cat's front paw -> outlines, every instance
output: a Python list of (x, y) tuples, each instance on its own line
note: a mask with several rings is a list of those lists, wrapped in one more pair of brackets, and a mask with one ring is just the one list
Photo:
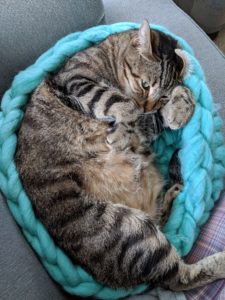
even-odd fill
[(172, 129), (178, 129), (183, 127), (190, 119), (194, 111), (195, 104), (194, 101), (192, 94), (189, 89), (183, 86), (177, 86), (173, 91), (170, 99), (164, 107), (162, 107), (160, 111), (163, 118), (165, 128), (166, 127), (168, 127)]

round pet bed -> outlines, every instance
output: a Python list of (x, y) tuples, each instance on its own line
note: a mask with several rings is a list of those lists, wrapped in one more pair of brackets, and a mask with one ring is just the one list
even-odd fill
[[(29, 99), (30, 94), (50, 72), (56, 71), (66, 60), (77, 52), (100, 42), (111, 34), (137, 28), (141, 25), (133, 23), (118, 23), (111, 25), (104, 25), (91, 28), (83, 32), (72, 33), (59, 41), (38, 59), (34, 64), (18, 74), (15, 78), (10, 89), (5, 93), (1, 103), (0, 120), (0, 187), (7, 201), (9, 207), (16, 221), (20, 226), (25, 236), (36, 252), (49, 273), (68, 293), (85, 297), (93, 296), (103, 299), (115, 299), (142, 292), (148, 287), (144, 284), (128, 290), (123, 289), (113, 290), (96, 282), (90, 275), (79, 266), (73, 264), (61, 249), (57, 247), (45, 228), (35, 216), (31, 203), (23, 188), (14, 162), (17, 140), (17, 133), (23, 117), (23, 109)], [(195, 57), (192, 50), (184, 40), (170, 32), (166, 28), (156, 25), (151, 25), (151, 28), (160, 30), (178, 40), (180, 44), (187, 53), (190, 63), (189, 71), (185, 78), (184, 83), (193, 93), (196, 103), (196, 107), (193, 117), (183, 130), (174, 131), (166, 130), (152, 145), (157, 155), (157, 163), (163, 175), (167, 178), (168, 162), (175, 149), (180, 148), (179, 155), (182, 166), (182, 174), (184, 182), (184, 190), (178, 196), (173, 205), (171, 215), (164, 229), (166, 236), (182, 256), (189, 252), (202, 226), (208, 218), (209, 214), (223, 187), (223, 176), (225, 172), (225, 150), (223, 138), (221, 131), (221, 120), (217, 113), (201, 67)]]

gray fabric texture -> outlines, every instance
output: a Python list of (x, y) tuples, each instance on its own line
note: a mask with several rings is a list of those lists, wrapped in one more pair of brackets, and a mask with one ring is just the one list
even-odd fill
[(196, 0), (188, 0), (190, 1), (182, 0), (175, 0), (174, 2), (192, 17), (204, 30), (207, 34), (214, 33), (220, 30), (224, 27), (225, 23), (225, 1), (223, 0), (206, 0), (202, 1)]
[(62, 291), (62, 289), (51, 279), (32, 249), (21, 233), (21, 232), (8, 210), (6, 203), (0, 193), (0, 300), (23, 300), (27, 299), (32, 300), (46, 300), (55, 299), (59, 300), (68, 299), (75, 299), (75, 298)]
[(68, 0), (64, 1), (50, 0), (6, 0), (0, 0), (0, 89), (0, 98), (4, 91), (9, 87), (12, 80), (16, 73), (33, 63), (40, 55), (54, 44), (60, 38), (72, 32), (86, 29), (102, 22), (104, 18), (104, 12), (101, 0)]
[[(43, 52), (53, 44), (61, 37), (69, 33), (95, 25), (102, 21), (104, 17), (101, 2), (97, 0), (69, 0), (65, 1), (49, 0), (34, 1), (30, 0), (0, 0), (0, 93), (9, 86), (11, 80), (15, 73), (29, 65)], [(192, 20), (177, 7), (172, 1), (158, 0), (104, 0), (105, 9), (108, 23), (123, 21), (130, 21), (141, 22), (144, 18), (148, 18), (150, 22), (165, 25), (172, 31), (186, 39), (194, 49), (206, 72), (208, 83), (217, 102), (220, 102), (224, 112), (225, 84), (225, 59), (214, 45)], [(76, 299), (62, 291), (51, 279), (22, 235), (9, 212), (4, 200), (0, 195), (0, 300), (20, 300), (29, 299), (33, 300), (64, 299)]]

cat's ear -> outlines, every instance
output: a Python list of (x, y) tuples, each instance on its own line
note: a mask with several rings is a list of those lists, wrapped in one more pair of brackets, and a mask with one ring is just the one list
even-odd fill
[(178, 62), (180, 73), (180, 78), (182, 78), (188, 73), (189, 65), (189, 60), (184, 50), (180, 49), (175, 49), (175, 52), (178, 57)]
[(152, 56), (152, 52), (151, 35), (151, 31), (149, 26), (149, 22), (145, 19), (142, 23), (140, 28), (138, 32), (138, 48), (141, 55), (148, 59)]

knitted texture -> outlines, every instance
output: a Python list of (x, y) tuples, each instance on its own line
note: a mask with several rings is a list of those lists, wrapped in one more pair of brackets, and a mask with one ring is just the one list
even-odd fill
[[(5, 93), (1, 103), (0, 120), (0, 187), (7, 200), (9, 208), (27, 239), (35, 250), (51, 276), (69, 293), (86, 297), (93, 296), (103, 299), (115, 299), (142, 292), (146, 289), (147, 285), (143, 285), (127, 290), (123, 289), (113, 290), (96, 282), (90, 275), (79, 266), (73, 264), (61, 249), (57, 247), (45, 228), (35, 216), (31, 203), (23, 188), (16, 169), (14, 158), (17, 141), (17, 133), (23, 117), (23, 109), (29, 99), (30, 94), (48, 74), (60, 68), (65, 61), (75, 53), (100, 42), (111, 34), (137, 28), (140, 26), (134, 23), (119, 23), (111, 25), (104, 25), (91, 28), (83, 32), (73, 33), (58, 41), (56, 45), (43, 54), (34, 64), (18, 74), (15, 78), (10, 89)], [(212, 97), (205, 82), (204, 74), (191, 49), (185, 41), (171, 33), (164, 27), (153, 25), (151, 27), (162, 31), (178, 40), (180, 44), (187, 53), (191, 66), (183, 83), (193, 91), (196, 103), (196, 107), (193, 117), (183, 130), (174, 131), (166, 130), (152, 146), (157, 154), (157, 163), (162, 173), (167, 177), (169, 159), (176, 148), (181, 148), (179, 154), (182, 165), (182, 174), (184, 181), (184, 189), (175, 200), (170, 218), (164, 229), (165, 234), (181, 255), (186, 255), (191, 248), (199, 232), (201, 225), (205, 223), (214, 204), (218, 198), (223, 186), (223, 176), (225, 172), (225, 150), (223, 138), (221, 131), (221, 120), (214, 108)]]

